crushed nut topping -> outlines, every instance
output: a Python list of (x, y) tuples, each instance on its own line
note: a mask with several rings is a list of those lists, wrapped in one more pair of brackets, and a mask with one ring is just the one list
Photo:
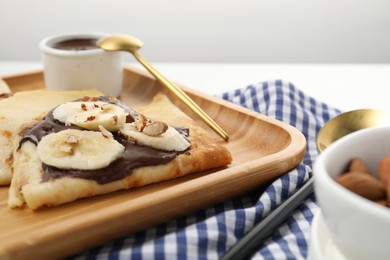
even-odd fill
[(99, 100), (95, 97), (84, 96), (82, 99), (82, 101), (94, 101), (92, 102)]
[(109, 103), (114, 104), (116, 103), (117, 99), (116, 97), (109, 97)]
[(83, 103), (81, 104), (81, 108), (83, 111), (87, 111), (87, 107), (85, 103)]
[(114, 115), (113, 118), (115, 125), (119, 124), (118, 123), (118, 116), (116, 115)]
[(143, 132), (144, 127), (145, 127), (148, 122), (148, 119), (142, 114), (141, 113), (137, 119), (136, 117), (134, 123), (135, 127), (139, 130), (137, 131)]
[(65, 142), (65, 143), (70, 144), (77, 144), (78, 142), (78, 141), (77, 137), (73, 135), (69, 135), (66, 141)]
[(166, 123), (159, 121), (154, 121), (145, 117), (143, 114), (140, 114), (138, 118), (135, 119), (134, 124), (134, 125), (139, 132), (142, 132), (150, 136), (158, 136), (164, 133), (168, 130), (168, 126)]
[(96, 116), (90, 116), (86, 119), (86, 123), (88, 121), (92, 121), (95, 120)]
[(61, 145), (59, 149), (63, 152), (69, 154), (74, 154), (75, 150), (75, 148), (78, 143), (79, 142), (77, 137), (73, 135), (69, 135), (65, 141), (64, 144), (66, 145)]
[(150, 123), (145, 126), (143, 132), (148, 135), (151, 136), (158, 136), (166, 132), (168, 128), (168, 125), (165, 123), (159, 121), (155, 121)]
[(107, 112), (111, 110), (112, 108), (113, 107), (109, 104), (104, 104), (100, 107), (103, 112)]
[(113, 136), (113, 134), (102, 126), (103, 125), (99, 125), (98, 127), (103, 136), (103, 137), (108, 138), (112, 138)]

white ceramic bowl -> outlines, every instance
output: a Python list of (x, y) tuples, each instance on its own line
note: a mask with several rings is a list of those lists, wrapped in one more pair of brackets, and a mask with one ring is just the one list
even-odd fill
[(314, 185), (316, 197), (322, 212), (324, 220), (332, 238), (339, 249), (347, 259), (390, 259), (390, 209), (386, 207), (376, 204), (346, 189), (334, 181), (335, 177), (342, 173), (352, 158), (359, 156), (364, 160), (372, 172), (376, 174), (376, 171), (379, 160), (386, 155), (390, 155), (390, 126), (384, 127), (377, 127), (360, 130), (350, 134), (338, 140), (332, 144), (322, 152), (314, 163), (313, 174), (315, 177)]
[(42, 40), (39, 44), (42, 53), (42, 57), (44, 72), (45, 85), (48, 90), (59, 91), (87, 89), (97, 89), (109, 96), (119, 96), (122, 88), (123, 74), (123, 61), (122, 52), (108, 52), (99, 48), (83, 50), (63, 50), (54, 47), (54, 44), (68, 40), (83, 39), (99, 39), (108, 34), (93, 32), (75, 32), (73, 33), (66, 33), (49, 36)]

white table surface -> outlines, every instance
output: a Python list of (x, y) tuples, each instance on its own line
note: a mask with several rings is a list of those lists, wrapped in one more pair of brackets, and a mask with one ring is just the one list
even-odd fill
[[(253, 83), (270, 80), (281, 79), (292, 83), (301, 90), (315, 98), (345, 111), (362, 108), (376, 108), (390, 110), (390, 97), (386, 91), (390, 86), (390, 64), (247, 64), (225, 63), (218, 64), (214, 63), (157, 63), (152, 65), (173, 81), (211, 95), (243, 87)], [(14, 62), (0, 61), (0, 77), (27, 72), (42, 68), (41, 62)], [(142, 69), (141, 65), (130, 63), (132, 65)]]

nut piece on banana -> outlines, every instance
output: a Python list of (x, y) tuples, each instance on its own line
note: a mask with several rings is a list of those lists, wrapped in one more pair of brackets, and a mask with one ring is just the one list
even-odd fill
[(42, 162), (48, 165), (62, 169), (69, 169), (92, 170), (107, 167), (110, 163), (119, 158), (123, 155), (125, 149), (123, 145), (116, 141), (111, 135), (107, 136), (107, 132), (90, 131), (84, 130), (68, 129), (56, 133), (52, 133), (44, 136), (38, 144), (37, 149), (38, 156)]
[(120, 131), (127, 139), (135, 142), (142, 145), (153, 147), (153, 148), (168, 151), (183, 151), (187, 149), (190, 145), (189, 141), (185, 138), (174, 128), (169, 126), (165, 123), (159, 121), (155, 121), (148, 119), (143, 115), (141, 114), (133, 123), (126, 123)]
[(109, 131), (117, 131), (125, 125), (127, 113), (124, 109), (114, 104), (101, 101), (71, 101), (73, 102), (68, 102), (57, 107), (53, 112), (53, 117), (66, 125), (76, 125), (85, 129), (92, 130), (99, 130), (100, 125)]
[(158, 136), (162, 134), (168, 130), (168, 126), (166, 123), (158, 121), (151, 121), (153, 120), (147, 118), (142, 114), (140, 114), (138, 118), (135, 119), (134, 124), (138, 131), (150, 136)]

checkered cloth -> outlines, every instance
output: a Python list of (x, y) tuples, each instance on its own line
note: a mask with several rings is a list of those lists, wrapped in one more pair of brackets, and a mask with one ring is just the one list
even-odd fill
[[(303, 160), (295, 169), (287, 173), (275, 181), (263, 192), (252, 192), (194, 213), (128, 236), (108, 243), (103, 246), (94, 248), (79, 255), (70, 258), (73, 259), (219, 259), (251, 229), (274, 209), (303, 185), (312, 174), (312, 164), (318, 154), (315, 141), (318, 132), (325, 122), (340, 113), (340, 111), (314, 99), (301, 91), (288, 82), (278, 80), (254, 84), (240, 89), (217, 96), (229, 101), (295, 126), (305, 135), (307, 142), (307, 150)], [(294, 213), (265, 243), (252, 257), (252, 259), (307, 259), (311, 220), (319, 208), (313, 194)]]

